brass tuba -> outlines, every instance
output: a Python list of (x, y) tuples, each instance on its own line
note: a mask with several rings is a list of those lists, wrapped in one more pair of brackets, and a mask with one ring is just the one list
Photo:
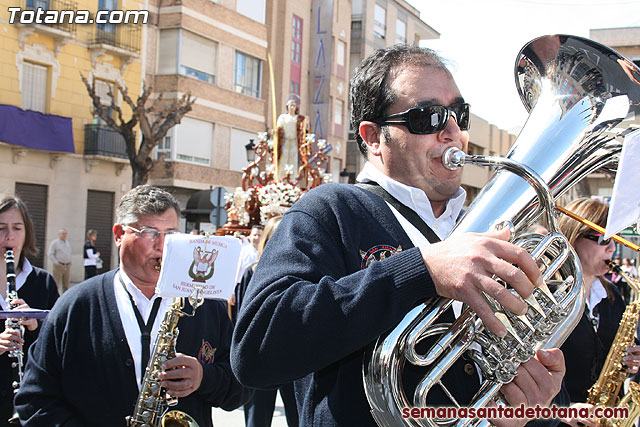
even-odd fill
[[(459, 403), (453, 399), (451, 405), (479, 409), (499, 400), (500, 387), (514, 378), (518, 366), (534, 355), (536, 349), (559, 347), (578, 323), (584, 304), (581, 268), (576, 254), (564, 236), (557, 230), (555, 200), (583, 178), (595, 170), (615, 171), (625, 135), (640, 125), (640, 71), (628, 60), (606, 46), (583, 38), (564, 35), (539, 37), (524, 46), (518, 55), (515, 69), (516, 85), (522, 101), (531, 115), (505, 158), (466, 155), (454, 149), (444, 154), (443, 161), (450, 168), (460, 167), (466, 163), (491, 166), (497, 170), (451, 233), (485, 232), (498, 223), (505, 222), (513, 228), (512, 241), (528, 250), (541, 266), (543, 278), (548, 286), (537, 288), (528, 300), (529, 310), (524, 316), (515, 316), (486, 295), (487, 301), (508, 329), (508, 335), (502, 340), (487, 330), (473, 311), (465, 307), (453, 325), (438, 319), (453, 304), (448, 298), (434, 298), (416, 307), (391, 331), (378, 339), (363, 364), (363, 380), (372, 415), (380, 426), (462, 426), (482, 424), (487, 420), (448, 418), (403, 418), (403, 408), (429, 407), (428, 393), (435, 387), (441, 387), (446, 396), (454, 397), (440, 380), (463, 354), (472, 359), (481, 370), (483, 381), (471, 402)], [(414, 390), (406, 390), (403, 384), (403, 371), (408, 363), (424, 369), (425, 375)], [(543, 214), (551, 231), (548, 235), (523, 233)], [(422, 351), (419, 345), (436, 342)]]

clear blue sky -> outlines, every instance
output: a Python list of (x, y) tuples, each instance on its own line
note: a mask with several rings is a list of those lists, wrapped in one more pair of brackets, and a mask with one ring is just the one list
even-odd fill
[(515, 87), (513, 70), (516, 57), (519, 51), (528, 41), (545, 34), (566, 34), (588, 37), (590, 29), (640, 26), (640, 0), (589, 0), (585, 1), (567, 0), (406, 0), (421, 11), (421, 19), (441, 34), (440, 39), (426, 42), (425, 46), (435, 49), (452, 63), (452, 70), (463, 95), (471, 105), (473, 113), (493, 124), (508, 130), (523, 125), (528, 116), (520, 101)]

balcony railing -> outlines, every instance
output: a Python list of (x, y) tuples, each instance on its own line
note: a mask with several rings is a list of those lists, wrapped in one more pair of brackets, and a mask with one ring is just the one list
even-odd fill
[(106, 125), (94, 124), (85, 124), (84, 149), (84, 155), (97, 155), (120, 158), (127, 159), (126, 144), (123, 136)]
[(139, 24), (97, 24), (93, 35), (90, 40), (90, 45), (107, 45), (138, 54), (140, 53), (141, 28)]
[[(57, 23), (45, 23), (41, 25), (53, 28), (72, 34), (76, 34), (76, 25), (74, 21), (78, 9), (77, 2), (69, 0), (23, 0), (22, 6), (24, 11), (35, 11), (36, 13), (39, 8), (45, 11), (56, 11), (59, 13), (60, 19)], [(73, 13), (60, 14), (61, 11), (73, 11)]]

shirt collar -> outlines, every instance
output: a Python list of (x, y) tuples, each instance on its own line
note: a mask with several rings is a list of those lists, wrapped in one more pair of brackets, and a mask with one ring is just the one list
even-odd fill
[(120, 265), (119, 272), (120, 276), (124, 284), (126, 289), (136, 302), (140, 301), (147, 303), (152, 301), (156, 299), (159, 295), (155, 292), (151, 299), (147, 298), (138, 287), (134, 285), (131, 279), (130, 279)]
[(607, 295), (606, 290), (600, 280), (596, 277), (592, 283), (591, 288), (590, 295), (589, 299), (587, 303), (589, 310), (593, 313), (594, 308), (604, 299), (606, 299)]
[(29, 275), (33, 270), (33, 266), (30, 263), (26, 257), (24, 257), (22, 268), (20, 272), (16, 276), (16, 283), (15, 281), (16, 287), (16, 291), (17, 291), (25, 284), (26, 280)]
[(436, 218), (434, 214), (428, 197), (423, 190), (399, 182), (389, 177), (374, 166), (371, 162), (367, 161), (358, 176), (356, 181), (363, 182), (373, 181), (377, 183), (400, 202), (416, 212), (429, 223), (449, 219), (455, 222), (461, 210), (466, 199), (466, 191), (460, 186), (456, 192), (447, 202), (445, 210), (442, 215)]

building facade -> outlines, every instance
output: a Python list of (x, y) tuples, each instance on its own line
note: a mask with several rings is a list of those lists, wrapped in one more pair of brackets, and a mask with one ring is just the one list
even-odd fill
[(257, 140), (257, 133), (273, 129), (278, 116), (285, 112), (287, 101), (294, 100), (309, 122), (309, 133), (314, 133), (316, 143), (324, 144), (327, 157), (323, 169), (337, 181), (340, 171), (345, 167), (348, 107), (350, 1), (346, 0), (309, 0), (297, 2), (282, 0), (202, 0), (170, 1), (152, 0), (149, 5), (151, 17), (147, 30), (145, 74), (147, 81), (154, 81), (154, 91), (170, 101), (187, 93), (198, 96), (193, 108), (168, 134), (156, 151), (158, 162), (152, 171), (150, 183), (171, 190), (186, 207), (183, 229), (189, 231), (194, 228), (211, 231), (224, 223), (224, 215), (211, 216), (205, 211), (213, 209), (221, 214), (222, 195), (240, 185), (242, 167), (247, 166), (246, 145)]
[[(218, 187), (230, 190), (240, 185), (241, 169), (247, 164), (245, 146), (258, 133), (266, 130), (266, 101), (268, 92), (267, 29), (265, 24), (266, 2), (245, 0), (212, 2), (208, 0), (165, 1), (153, 0), (149, 3), (152, 24), (146, 26), (147, 33), (145, 79), (152, 82), (156, 98), (161, 92), (164, 100), (170, 101), (189, 93), (197, 98), (192, 110), (167, 135), (156, 150), (157, 163), (151, 173), (150, 184), (160, 186), (172, 192), (185, 207), (196, 192)], [(196, 228), (211, 231), (209, 214), (196, 206), (185, 210), (181, 230), (186, 231)], [(203, 207), (213, 207), (206, 200)], [(217, 204), (225, 202), (216, 199)]]
[[(104, 270), (118, 265), (111, 232), (114, 218), (114, 207), (121, 195), (130, 188), (131, 176), (123, 140), (92, 115), (91, 100), (81, 79), (81, 74), (94, 83), (102, 103), (111, 104), (110, 91), (126, 117), (131, 111), (115, 88), (116, 82), (128, 88), (129, 95), (135, 99), (139, 95), (142, 76), (142, 25), (88, 24), (75, 24), (68, 20), (38, 24), (35, 15), (39, 7), (46, 13), (78, 12), (85, 11), (93, 19), (100, 10), (107, 11), (116, 9), (136, 11), (140, 5), (129, 2), (128, 8), (114, 0), (24, 0), (20, 2), (1, 0), (0, 5), (0, 30), (3, 42), (0, 46), (0, 129), (0, 192), (20, 195), (26, 202), (35, 223), (37, 244), (40, 254), (32, 260), (34, 264), (51, 270), (51, 264), (46, 255), (50, 242), (55, 239), (60, 228), (66, 228), (73, 251), (71, 281), (83, 280), (83, 261), (82, 250), (87, 229), (95, 229), (99, 232), (97, 246), (104, 261)], [(11, 24), (12, 13), (8, 8), (16, 8)]]

